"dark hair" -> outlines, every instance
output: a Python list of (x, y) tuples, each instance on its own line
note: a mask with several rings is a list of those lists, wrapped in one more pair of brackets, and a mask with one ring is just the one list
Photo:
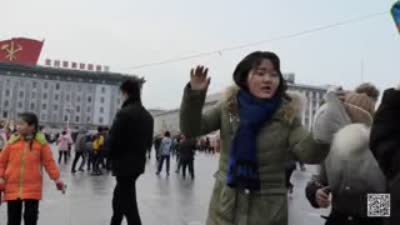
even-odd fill
[(32, 146), (37, 134), (39, 127), (39, 121), (37, 116), (36, 115), (36, 114), (28, 112), (25, 112), (20, 114), (19, 113), (18, 117), (25, 122), (30, 126), (32, 126), (33, 124), (34, 130), (34, 131), (32, 139), (30, 141), (30, 150), (32, 150)]
[(142, 84), (142, 81), (133, 79), (128, 79), (123, 82), (120, 87), (120, 91), (127, 94), (129, 97), (137, 101), (140, 101), (141, 99), (140, 93)]
[(248, 55), (243, 59), (239, 63), (236, 67), (233, 74), (233, 78), (236, 84), (241, 88), (249, 92), (247, 85), (247, 79), (250, 71), (258, 67), (264, 59), (270, 60), (280, 77), (280, 82), (279, 86), (275, 95), (281, 97), (286, 96), (287, 85), (284, 79), (280, 69), (280, 59), (275, 53), (271, 52), (256, 51)]
[(170, 137), (170, 132), (168, 131), (167, 130), (164, 134), (164, 136), (169, 137)]
[(68, 132), (64, 131), (63, 130), (62, 135), (66, 135), (67, 133)]

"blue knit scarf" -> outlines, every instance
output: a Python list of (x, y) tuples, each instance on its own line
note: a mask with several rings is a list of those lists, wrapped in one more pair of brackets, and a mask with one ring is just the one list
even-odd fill
[(257, 135), (266, 122), (272, 119), (272, 117), (279, 107), (281, 102), (279, 97), (275, 97), (267, 101), (262, 101), (252, 96), (244, 91), (240, 91), (238, 96), (239, 106), (239, 116), (240, 120), (239, 127), (234, 138), (230, 153), (228, 174), (227, 181), (228, 186), (235, 188), (247, 189), (251, 191), (256, 191), (260, 190), (260, 182), (258, 164), (256, 140), (257, 142)]

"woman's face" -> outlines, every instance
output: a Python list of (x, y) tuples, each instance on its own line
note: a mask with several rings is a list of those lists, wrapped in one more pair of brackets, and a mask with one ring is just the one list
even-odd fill
[(34, 130), (34, 126), (33, 125), (29, 125), (28, 123), (21, 119), (17, 121), (17, 132), (21, 135), (25, 136), (31, 134), (33, 134)]
[(248, 77), (247, 81), (247, 85), (250, 93), (254, 96), (261, 99), (268, 99), (272, 98), (275, 94), (280, 84), (280, 77), (278, 71), (274, 67), (271, 61), (265, 58), (258, 66), (257, 68), (251, 70)]

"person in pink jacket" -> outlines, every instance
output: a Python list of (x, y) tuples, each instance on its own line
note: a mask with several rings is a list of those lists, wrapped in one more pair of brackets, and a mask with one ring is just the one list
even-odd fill
[(59, 137), (58, 141), (58, 145), (59, 155), (58, 162), (60, 165), (63, 157), (64, 155), (64, 161), (65, 165), (67, 163), (67, 159), (68, 151), (70, 150), (69, 146), (73, 144), (72, 138), (70, 136), (66, 131), (63, 131), (61, 136)]

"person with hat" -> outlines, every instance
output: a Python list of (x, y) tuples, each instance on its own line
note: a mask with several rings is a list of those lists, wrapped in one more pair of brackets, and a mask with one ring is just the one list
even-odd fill
[(191, 70), (190, 83), (185, 87), (180, 112), (180, 124), (181, 132), (188, 136), (195, 138), (219, 130), (222, 143), (220, 159), (214, 188), (209, 207), (207, 225), (226, 225), (235, 224), (258, 225), (288, 225), (287, 189), (285, 185), (285, 164), (292, 153), (305, 163), (316, 164), (324, 160), (329, 150), (329, 146), (325, 140), (318, 140), (301, 125), (301, 95), (287, 92), (286, 83), (281, 73), (279, 57), (275, 53), (258, 51), (246, 56), (237, 66), (233, 74), (233, 79), (236, 85), (227, 89), (224, 98), (218, 105), (207, 111), (202, 112), (210, 81), (207, 67), (199, 66)]
[[(327, 94), (325, 104), (316, 115), (316, 126), (324, 126), (330, 129), (335, 126), (339, 128), (337, 133), (329, 137), (331, 140), (331, 149), (329, 154), (325, 161), (321, 164), (319, 174), (314, 176), (311, 181), (307, 184), (306, 191), (306, 196), (312, 206), (316, 208), (327, 208), (332, 205), (331, 213), (327, 218), (326, 225), (379, 225), (383, 224), (382, 218), (373, 218), (368, 217), (367, 202), (368, 194), (375, 193), (383, 193), (385, 190), (385, 181), (384, 176), (375, 159), (369, 149), (369, 142), (370, 128), (372, 124), (376, 101), (379, 95), (379, 91), (372, 85), (368, 84), (365, 87), (363, 83), (353, 92), (347, 93), (344, 97), (342, 103), (338, 97), (331, 93)], [(335, 123), (327, 123), (327, 121), (335, 121)], [(336, 120), (332, 120), (328, 118), (336, 118)]]

